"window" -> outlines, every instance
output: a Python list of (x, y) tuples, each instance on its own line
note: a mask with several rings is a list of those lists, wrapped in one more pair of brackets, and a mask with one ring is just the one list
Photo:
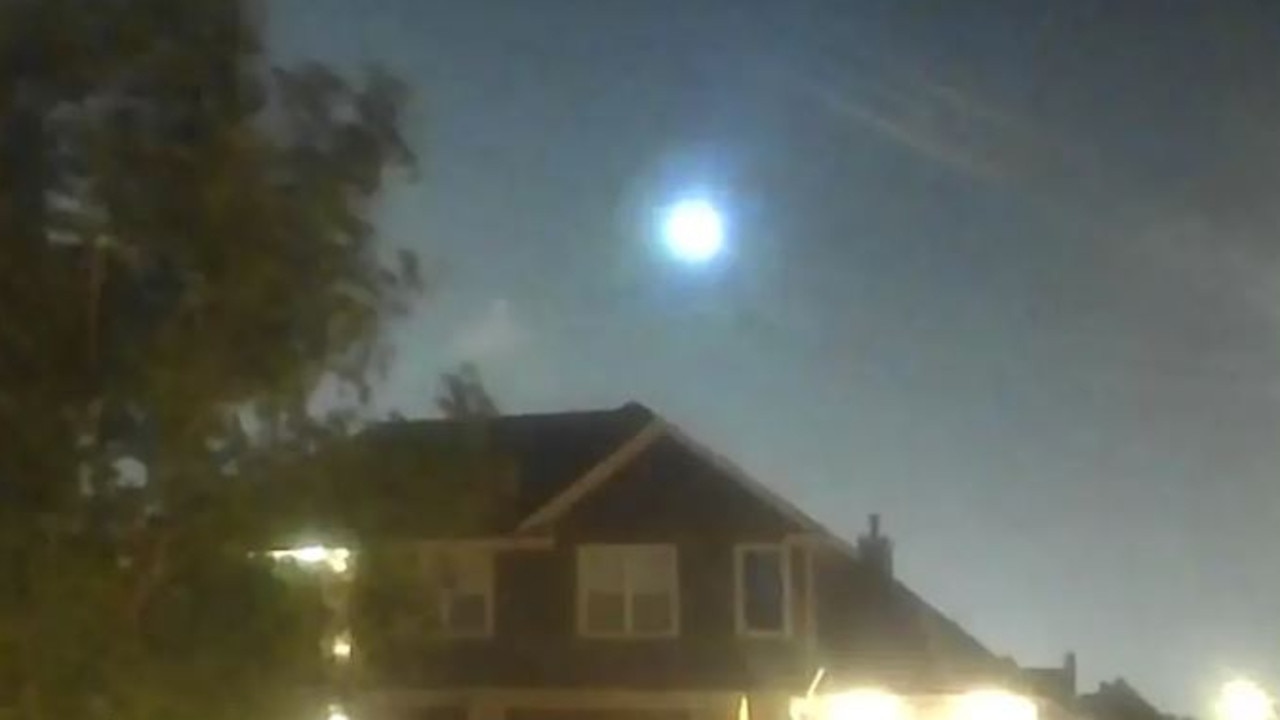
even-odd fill
[(483, 637), (492, 634), (493, 578), (493, 559), (491, 554), (482, 550), (442, 549), (429, 551), (427, 557), (429, 591), (435, 608), (428, 608), (433, 628), (443, 635), (458, 637)]
[(789, 560), (786, 548), (780, 545), (739, 545), (735, 553), (736, 603), (736, 618), (738, 633), (746, 635), (789, 635), (791, 620), (791, 585), (789, 581)]
[(578, 548), (578, 624), (580, 634), (591, 637), (656, 637), (673, 636), (678, 633), (678, 585), (676, 549), (668, 545), (592, 545)]

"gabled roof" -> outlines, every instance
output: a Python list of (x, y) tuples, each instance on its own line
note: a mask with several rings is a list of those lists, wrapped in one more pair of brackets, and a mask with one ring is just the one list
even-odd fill
[[(563, 491), (520, 522), (518, 530), (527, 531), (551, 525), (580, 501), (609, 482), (628, 461), (661, 436), (671, 438), (704, 462), (735, 482), (750, 494), (789, 520), (799, 529), (835, 548), (853, 563), (861, 563), (863, 559), (857, 547), (828, 529), (727, 458), (702, 444), (677, 426), (645, 408), (650, 420), (633, 438), (574, 482), (564, 487)], [(995, 654), (952, 619), (926, 601), (899, 579), (891, 576), (889, 582), (895, 601), (909, 607), (915, 615), (922, 642), (929, 645), (944, 637), (970, 651), (998, 660)]]
[(357, 439), (377, 462), (387, 466), (387, 471), (370, 470), (360, 483), (393, 482), (389, 475), (403, 475), (403, 469), (389, 471), (395, 458), (429, 459), (433, 448), (450, 450), (474, 441), (477, 447), (513, 464), (516, 470), (509, 496), (513, 506), (509, 517), (489, 530), (499, 533), (548, 529), (579, 502), (613, 480), (626, 465), (660, 438), (671, 438), (795, 524), (800, 530), (827, 535), (834, 541), (843, 543), (804, 513), (725, 458), (713, 452), (639, 402), (630, 402), (613, 409), (499, 416), (468, 421), (441, 419), (388, 421), (367, 428)]
[[(367, 428), (359, 438), (378, 455), (387, 456), (420, 448), (451, 447), (474, 440), (480, 447), (513, 464), (517, 470), (512, 489), (515, 518), (524, 518), (562, 493), (592, 468), (615, 452), (654, 419), (653, 412), (639, 403), (630, 402), (615, 409), (536, 414), (511, 415), (480, 419), (473, 422), (442, 419), (389, 421)], [(492, 528), (500, 533), (514, 528)]]
[(704, 462), (735, 482), (750, 494), (788, 519), (798, 528), (806, 531), (835, 537), (808, 515), (761, 483), (728, 459), (704, 446), (672, 423), (649, 411), (651, 420), (628, 444), (620, 446), (612, 456), (602, 459), (600, 463), (524, 519), (517, 529), (526, 531), (551, 525), (580, 501), (609, 482), (629, 460), (662, 437), (670, 438)]
[[(473, 429), (496, 452), (512, 460), (518, 466), (513, 492), (515, 512), (499, 527), (491, 528), (497, 534), (537, 533), (551, 529), (579, 503), (624, 474), (620, 471), (660, 439), (670, 439), (787, 519), (803, 534), (833, 547), (852, 564), (862, 564), (865, 559), (857, 547), (833, 533), (727, 459), (704, 446), (645, 406), (631, 401), (615, 409), (496, 417), (469, 423), (445, 420), (400, 421), (382, 424), (366, 431), (362, 437), (382, 454), (391, 454), (403, 446), (438, 445), (448, 447)], [(974, 654), (1015, 670), (1013, 664), (999, 659), (964, 629), (889, 574), (890, 600), (912, 618), (901, 626), (896, 645), (910, 654), (947, 656), (956, 651), (966, 655)]]

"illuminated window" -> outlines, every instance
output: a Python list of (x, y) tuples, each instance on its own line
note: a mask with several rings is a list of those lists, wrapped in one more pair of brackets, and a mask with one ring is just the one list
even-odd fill
[(666, 637), (678, 634), (678, 586), (676, 549), (669, 545), (588, 545), (578, 549), (578, 624), (581, 635), (592, 637)]
[(439, 634), (455, 637), (484, 637), (493, 634), (493, 555), (480, 549), (433, 549), (427, 553), (429, 591), (433, 596), (435, 613), (429, 613), (431, 623)]
[(787, 635), (790, 631), (791, 603), (791, 584), (789, 580), (789, 564), (786, 548), (779, 545), (739, 545), (735, 550), (736, 618), (738, 633), (746, 635)]

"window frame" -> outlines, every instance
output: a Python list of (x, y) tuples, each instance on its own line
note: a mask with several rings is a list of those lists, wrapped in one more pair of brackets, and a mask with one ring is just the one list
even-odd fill
[[(575, 553), (576, 617), (576, 629), (579, 637), (590, 639), (637, 641), (668, 639), (678, 637), (681, 630), (681, 600), (680, 569), (678, 546), (672, 543), (591, 543), (578, 545)], [(631, 590), (630, 572), (625, 555), (618, 560), (624, 563), (623, 578), (623, 629), (618, 632), (590, 630), (587, 623), (587, 585), (584, 581), (584, 571), (587, 556), (592, 550), (615, 551), (623, 553), (627, 551), (659, 550), (669, 557), (669, 607), (671, 614), (671, 623), (666, 631), (658, 633), (639, 633), (634, 630), (635, 623), (633, 610), (634, 594)]]
[[(754, 638), (787, 638), (792, 636), (794, 621), (794, 590), (792, 580), (791, 555), (789, 546), (783, 543), (749, 542), (734, 544), (734, 587), (733, 592), (734, 602), (735, 629), (738, 636)], [(753, 628), (749, 626), (746, 609), (747, 591), (745, 580), (745, 562), (750, 553), (772, 552), (778, 556), (782, 587), (782, 624), (780, 628), (770, 629)]]
[(464, 595), (446, 587), (433, 587), (438, 613), (438, 623), (432, 633), (438, 637), (448, 639), (484, 639), (493, 637), (494, 632), (496, 556), (494, 552), (468, 548), (452, 547), (439, 547), (429, 551), (435, 556), (432, 560), (450, 562), (481, 562), (483, 579), (481, 595), (484, 601), (484, 622), (481, 628), (458, 628), (453, 623), (453, 600), (456, 595)]

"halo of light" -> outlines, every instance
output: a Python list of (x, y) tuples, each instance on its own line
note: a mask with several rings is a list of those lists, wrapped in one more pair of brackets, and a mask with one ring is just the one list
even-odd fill
[(956, 720), (1035, 720), (1038, 716), (1038, 709), (1034, 701), (1027, 697), (1007, 691), (995, 689), (980, 689), (963, 694), (957, 700), (952, 717)]
[(828, 718), (832, 720), (903, 720), (906, 715), (906, 708), (901, 698), (892, 693), (877, 689), (858, 689), (829, 695), (826, 700)]
[(334, 573), (340, 575), (346, 574), (350, 568), (352, 553), (348, 548), (338, 547), (328, 547), (321, 545), (310, 545), (300, 547), (269, 551), (269, 556), (278, 561), (291, 561), (303, 566), (325, 568)]
[(725, 223), (720, 211), (709, 201), (702, 199), (686, 199), (675, 203), (666, 209), (662, 221), (662, 241), (668, 252), (676, 259), (691, 264), (702, 264), (715, 258), (723, 250), (725, 239)]
[(340, 663), (349, 661), (353, 652), (353, 646), (352, 639), (349, 633), (343, 632), (334, 637), (331, 643), (330, 651), (333, 658)]
[(1215, 707), (1218, 720), (1270, 720), (1275, 717), (1273, 701), (1269, 694), (1255, 682), (1242, 679), (1237, 679), (1225, 683), (1220, 690)]

